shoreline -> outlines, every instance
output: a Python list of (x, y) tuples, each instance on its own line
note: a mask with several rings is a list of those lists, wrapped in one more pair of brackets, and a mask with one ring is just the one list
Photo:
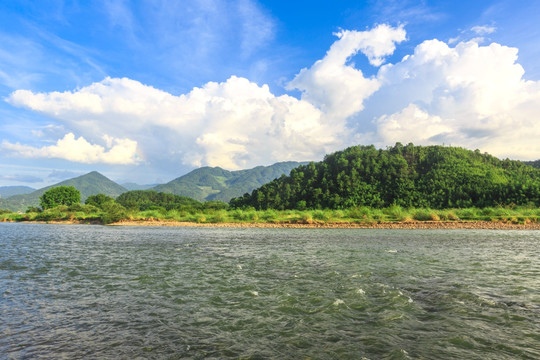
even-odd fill
[(215, 227), (238, 228), (301, 228), (324, 229), (496, 229), (507, 230), (511, 229), (522, 230), (540, 230), (540, 223), (531, 223), (519, 224), (502, 222), (480, 221), (431, 221), (379, 222), (366, 222), (362, 223), (344, 222), (321, 223), (316, 222), (304, 223), (300, 222), (292, 223), (208, 223), (183, 222), (162, 220), (154, 220), (124, 220), (116, 223), (108, 224), (112, 226), (153, 226), (176, 227)]
[(540, 230), (540, 223), (531, 223), (519, 224), (508, 222), (474, 221), (416, 221), (392, 222), (388, 221), (384, 222), (318, 222), (314, 221), (308, 222), (282, 222), (272, 223), (268, 222), (212, 223), (180, 222), (180, 221), (148, 219), (142, 220), (124, 220), (114, 223), (108, 225), (113, 226), (153, 226), (176, 227), (211, 227), (234, 228), (297, 228), (330, 229), (334, 228), (339, 229), (443, 229), (517, 229)]
[[(103, 226), (133, 226), (176, 227), (243, 228), (288, 228), (311, 229), (420, 229), (474, 229), (497, 230), (540, 230), (540, 223), (536, 222), (527, 222), (522, 224), (509, 222), (487, 221), (407, 221), (357, 222), (319, 222), (315, 221), (305, 222), (278, 222), (274, 223), (266, 222), (244, 222), (234, 223), (230, 222), (218, 223), (207, 223), (185, 222), (170, 220), (162, 220), (151, 218), (150, 219), (124, 220)], [(4, 221), (3, 222), (35, 223), (44, 224), (59, 224), (104, 225), (95, 221), (75, 220), (28, 221)]]

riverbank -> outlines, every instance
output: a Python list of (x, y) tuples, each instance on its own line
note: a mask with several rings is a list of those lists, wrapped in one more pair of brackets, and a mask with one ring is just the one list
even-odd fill
[(109, 225), (114, 226), (157, 226), (180, 227), (217, 227), (240, 228), (342, 228), (383, 229), (499, 229), (504, 230), (513, 229), (540, 230), (540, 223), (527, 222), (522, 224), (509, 222), (475, 221), (435, 221), (371, 222), (282, 222), (278, 223), (260, 222), (218, 223), (206, 223), (186, 222), (151, 219), (146, 219), (142, 220), (123, 220)]
[[(497, 221), (393, 221), (371, 222), (322, 222), (312, 221), (304, 222), (300, 221), (296, 222), (231, 222), (209, 223), (188, 222), (151, 218), (149, 219), (124, 220), (106, 225), (109, 226), (144, 226), (167, 227), (205, 227), (228, 228), (311, 228), (330, 229), (334, 228), (339, 229), (394, 229), (470, 229), (519, 230), (540, 230), (540, 223), (534, 222), (517, 223)], [(25, 221), (15, 221), (3, 219), (0, 222), (16, 222), (46, 224), (55, 224), (104, 225), (100, 222), (95, 220), (76, 220), (78, 219), (66, 220), (36, 221), (35, 220)]]

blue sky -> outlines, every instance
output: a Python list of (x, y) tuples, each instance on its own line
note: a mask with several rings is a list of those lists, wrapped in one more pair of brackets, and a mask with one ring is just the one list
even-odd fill
[(233, 170), (291, 160), (320, 160), (326, 153), (357, 144), (373, 144), (383, 148), (398, 141), (403, 143), (455, 145), (489, 152), (501, 158), (530, 160), (540, 158), (540, 46), (540, 1), (486, 1), (255, 1), (251, 0), (147, 1), (13, 1), (0, 3), (0, 185), (27, 185), (37, 188), (95, 170), (118, 182), (165, 183), (199, 166), (219, 166)]

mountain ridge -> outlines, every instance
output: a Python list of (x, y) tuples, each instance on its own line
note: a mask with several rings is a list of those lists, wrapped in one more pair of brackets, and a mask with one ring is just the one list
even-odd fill
[(26, 186), (1, 186), (0, 189), (0, 198), (7, 198), (15, 195), (19, 195), (28, 194), (36, 190), (37, 189)]
[(289, 161), (276, 163), (269, 166), (258, 166), (254, 168), (234, 171), (225, 170), (219, 167), (204, 167), (196, 169), (167, 183), (153, 186), (126, 183), (127, 188), (113, 181), (96, 171), (92, 171), (86, 174), (35, 190), (26, 194), (19, 194), (0, 199), (0, 209), (8, 209), (12, 211), (24, 211), (29, 207), (39, 207), (40, 196), (50, 188), (60, 186), (73, 186), (81, 192), (81, 199), (82, 203), (88, 196), (101, 193), (115, 198), (125, 192), (132, 190), (150, 190), (166, 192), (189, 197), (202, 202), (215, 200), (227, 202), (233, 197), (242, 195), (284, 174), (288, 174), (291, 169), (305, 163)]
[(285, 161), (287, 162), (279, 162), (269, 166), (259, 166), (249, 169), (231, 171), (218, 167), (201, 167), (190, 172), (167, 183), (156, 186), (150, 189), (156, 191), (191, 197), (199, 201), (219, 201), (228, 202), (231, 198), (240, 196), (266, 183), (283, 175), (288, 175), (292, 169), (307, 163), (305, 162)]

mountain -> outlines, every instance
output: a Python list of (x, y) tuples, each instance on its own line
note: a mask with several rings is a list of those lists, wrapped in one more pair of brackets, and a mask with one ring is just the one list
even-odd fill
[(268, 166), (259, 166), (252, 169), (234, 171), (230, 171), (217, 167), (205, 167), (197, 169), (181, 177), (175, 179), (165, 184), (155, 186), (152, 190), (190, 197), (202, 202), (205, 201), (221, 201), (228, 202), (231, 198), (241, 196), (245, 193), (250, 192), (254, 189), (283, 175), (289, 174), (292, 169), (303, 164), (299, 162), (281, 162)]
[(360, 206), (381, 207), (391, 206), (441, 208), (486, 207), (504, 205), (525, 205), (540, 206), (540, 170), (517, 161), (499, 159), (487, 154), (455, 147), (441, 146), (415, 146), (411, 144), (404, 146), (399, 143), (385, 150), (369, 146), (355, 146), (326, 156), (324, 161), (301, 166), (291, 171), (290, 176), (279, 178), (240, 198), (231, 199), (230, 205), (234, 207), (252, 206), (258, 209), (291, 209), (295, 208), (336, 209)]
[(539, 160), (531, 161), (524, 161), (522, 162), (533, 167), (538, 168), (540, 169), (540, 158)]
[(4, 187), (0, 187), (0, 198), (5, 198), (16, 195), (23, 194), (28, 194), (36, 190), (36, 189), (26, 186), (2, 186)]
[(74, 178), (46, 187), (39, 189), (28, 194), (11, 196), (11, 197), (4, 199), (0, 199), (0, 207), (14, 211), (24, 211), (30, 206), (39, 206), (41, 195), (50, 188), (60, 186), (73, 186), (79, 190), (81, 194), (81, 201), (83, 202), (88, 196), (100, 193), (113, 197), (116, 197), (127, 190), (98, 172), (94, 171), (84, 175)]

